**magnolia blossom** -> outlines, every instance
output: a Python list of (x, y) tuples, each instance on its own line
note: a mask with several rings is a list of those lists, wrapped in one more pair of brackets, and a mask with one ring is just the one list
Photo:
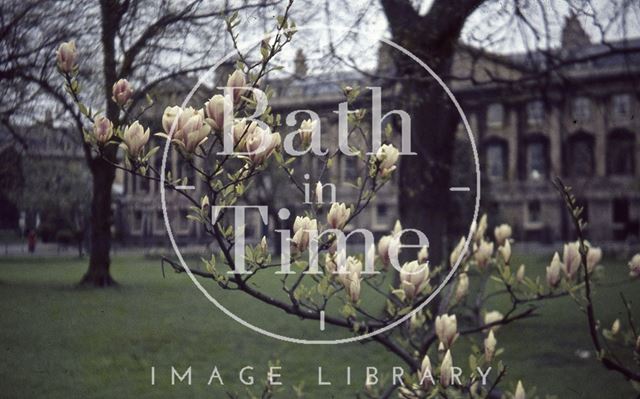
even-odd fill
[[(485, 314), (484, 321), (485, 325), (486, 325), (504, 320), (504, 316), (501, 312), (497, 311), (490, 311)], [(491, 327), (490, 326), (490, 330), (496, 331), (499, 329), (499, 325), (495, 325)]]
[(120, 106), (124, 106), (129, 101), (133, 94), (133, 91), (129, 83), (126, 79), (120, 79), (113, 85), (112, 90), (112, 100)]
[(63, 42), (58, 48), (56, 52), (56, 58), (57, 64), (60, 70), (66, 73), (72, 72), (77, 58), (77, 51), (75, 41), (71, 41), (67, 42)]
[(628, 264), (630, 269), (630, 277), (635, 278), (640, 277), (640, 253), (638, 253), (633, 256), (631, 260)]
[(452, 358), (450, 350), (447, 351), (441, 363), (440, 370), (440, 384), (444, 387), (448, 387), (452, 383), (451, 378), (452, 380), (453, 365)]
[(546, 267), (546, 276), (547, 282), (550, 287), (555, 287), (559, 284), (561, 276), (560, 273), (563, 267), (563, 265), (561, 261), (558, 253), (556, 252), (553, 257), (550, 265)]
[[(205, 141), (210, 132), (211, 128), (209, 125), (204, 122), (204, 118), (202, 110), (194, 113), (180, 127), (181, 135), (179, 139), (187, 152), (194, 152), (197, 147), (203, 142)], [(182, 120), (182, 116), (178, 119)]]
[(310, 232), (317, 232), (317, 219), (312, 219), (306, 216), (303, 217), (297, 216), (294, 222), (293, 230), (295, 234), (291, 240), (294, 245), (296, 250), (302, 252), (308, 248), (310, 238)]
[(140, 153), (144, 146), (148, 142), (150, 135), (150, 131), (147, 127), (146, 131), (143, 126), (137, 121), (135, 121), (125, 129), (123, 136), (123, 142), (126, 147), (128, 155), (133, 158), (137, 157)]
[(493, 253), (494, 247), (494, 243), (485, 241), (486, 240), (481, 240), (474, 254), (474, 258), (478, 265), (479, 269), (485, 269)]
[(384, 265), (389, 265), (390, 261), (390, 254), (394, 252), (397, 254), (399, 250), (399, 242), (398, 238), (391, 235), (387, 235), (380, 238), (378, 245), (378, 253)]
[(439, 340), (443, 344), (445, 348), (450, 348), (458, 337), (459, 335), (457, 331), (457, 320), (455, 315), (442, 314), (436, 317), (435, 326), (436, 334)]
[(486, 339), (484, 341), (484, 345), (485, 359), (487, 362), (491, 362), (495, 353), (496, 349), (497, 341), (494, 335), (493, 330), (490, 330), (488, 335)]
[(263, 236), (260, 242), (259, 247), (262, 252), (265, 253), (268, 251), (268, 245), (266, 236), (263, 235)]
[(385, 144), (380, 147), (376, 153), (376, 158), (379, 163), (379, 172), (383, 177), (388, 175), (396, 169), (396, 163), (399, 157), (399, 152), (397, 148), (390, 144)]
[(504, 260), (504, 261), (507, 265), (510, 261), (511, 255), (512, 254), (510, 240), (505, 240), (504, 244), (498, 248), (498, 251)]
[(514, 399), (526, 399), (526, 394), (521, 381), (519, 380), (517, 384), (516, 390), (514, 395)]
[(598, 264), (602, 258), (602, 249), (598, 247), (589, 247), (588, 249), (586, 262), (587, 260), (587, 269), (589, 273), (593, 272), (593, 271)]
[(341, 257), (339, 254), (337, 259), (338, 267), (337, 266), (338, 273), (338, 281), (343, 284), (347, 295), (352, 302), (356, 302), (359, 298), (361, 286), (360, 281), (363, 268), (362, 262), (355, 257), (351, 256), (344, 261), (344, 252)]
[(235, 70), (229, 77), (227, 81), (227, 87), (234, 88), (233, 93), (233, 102), (237, 103), (240, 99), (245, 90), (241, 88), (246, 86), (246, 80), (244, 72), (240, 70)]
[(246, 148), (249, 158), (253, 164), (258, 165), (262, 164), (265, 160), (269, 158), (281, 143), (281, 138), (279, 133), (272, 133), (268, 127), (264, 129), (258, 126), (256, 126), (247, 137), (246, 142)]
[(501, 224), (494, 229), (494, 233), (495, 239), (498, 245), (503, 245), (505, 241), (511, 237), (512, 235), (512, 227), (507, 224)]
[(302, 142), (306, 145), (311, 142), (313, 134), (316, 132), (317, 126), (317, 120), (307, 119), (302, 121), (298, 132), (301, 138)]
[(113, 125), (111, 121), (103, 115), (100, 115), (95, 118), (93, 130), (94, 136), (98, 144), (104, 145), (105, 143), (109, 141), (113, 134)]
[(524, 264), (521, 264), (516, 274), (516, 280), (520, 283), (522, 283), (524, 280), (525, 276), (526, 268)]
[(217, 94), (210, 98), (205, 104), (205, 111), (208, 118), (206, 121), (214, 130), (221, 131), (224, 129), (225, 121), (225, 107), (233, 113), (233, 102), (230, 97)]
[(422, 246), (418, 253), (417, 254), (417, 259), (419, 263), (423, 263), (427, 262), (429, 254), (428, 251), (428, 246)]
[(429, 268), (427, 263), (420, 264), (418, 261), (412, 261), (404, 264), (401, 269), (400, 276), (401, 287), (408, 299), (412, 299), (418, 296), (427, 285), (429, 280)]
[(329, 225), (334, 229), (342, 229), (345, 225), (351, 213), (351, 209), (347, 207), (345, 203), (333, 203), (327, 216), (327, 220)]
[[(166, 107), (162, 118), (162, 123), (164, 131), (177, 143), (181, 144), (190, 152), (194, 150), (199, 143), (203, 141), (210, 131), (210, 127), (204, 123), (204, 112), (201, 108), (197, 110), (192, 107), (187, 107), (183, 109), (178, 106)], [(173, 133), (170, 132), (173, 127)], [(174, 128), (174, 122), (176, 125)]]
[(458, 279), (458, 283), (456, 287), (455, 296), (456, 301), (459, 301), (467, 295), (469, 287), (469, 279), (467, 273), (461, 273)]
[(563, 267), (562, 269), (568, 279), (573, 279), (579, 269), (581, 261), (581, 256), (579, 250), (579, 243), (577, 242), (572, 243), (564, 244), (563, 251)]

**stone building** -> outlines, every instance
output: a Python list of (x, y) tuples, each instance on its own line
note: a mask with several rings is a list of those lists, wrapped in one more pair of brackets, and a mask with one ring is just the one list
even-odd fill
[[(566, 18), (560, 47), (549, 51), (501, 55), (491, 54), (462, 45), (454, 61), (452, 89), (468, 116), (479, 149), (483, 185), (482, 210), (488, 212), (493, 222), (508, 222), (513, 225), (515, 238), (524, 241), (553, 242), (573, 238), (572, 228), (563, 204), (551, 183), (551, 177), (560, 176), (569, 184), (584, 207), (590, 237), (597, 242), (637, 242), (640, 235), (640, 120), (636, 118), (640, 110), (640, 39), (593, 45), (575, 15)], [(355, 72), (316, 75), (308, 73), (303, 54), (298, 52), (294, 72), (289, 79), (272, 81), (276, 94), (270, 103), (275, 112), (285, 115), (292, 110), (305, 108), (317, 111), (321, 116), (323, 138), (337, 136), (337, 117), (331, 113), (344, 98), (341, 87), (350, 84), (365, 87), (372, 84), (371, 78)], [(120, 227), (127, 242), (141, 243), (164, 242), (166, 238), (156, 186), (127, 177), (121, 202), (122, 216)], [(359, 216), (359, 225), (380, 234), (390, 229), (397, 218), (399, 205), (396, 184), (393, 180), (379, 195), (375, 203)], [(354, 195), (352, 188), (338, 183), (356, 176), (365, 166), (357, 157), (338, 158), (338, 163), (327, 179), (337, 184), (337, 200), (348, 202)], [(179, 240), (194, 242), (207, 241), (199, 227), (184, 219), (174, 232)], [(251, 239), (257, 239), (266, 231), (257, 218), (249, 228)], [(186, 205), (176, 200), (169, 204), (174, 215), (186, 211)], [(303, 167), (313, 176), (318, 166), (311, 163)], [(270, 180), (264, 190), (272, 192), (277, 191)], [(174, 171), (180, 170), (178, 159), (171, 160)], [(457, 139), (464, 141), (464, 135), (460, 128)], [(287, 206), (285, 195), (279, 206)]]

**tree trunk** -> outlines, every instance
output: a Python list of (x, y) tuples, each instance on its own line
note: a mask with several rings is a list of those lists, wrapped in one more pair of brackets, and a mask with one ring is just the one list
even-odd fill
[[(93, 179), (93, 191), (91, 209), (91, 248), (89, 268), (81, 281), (81, 285), (91, 285), (97, 287), (104, 287), (115, 285), (115, 281), (111, 278), (109, 270), (110, 266), (111, 231), (112, 220), (111, 199), (112, 186), (115, 176), (115, 169), (109, 162), (117, 163), (117, 148), (112, 145), (104, 150), (102, 156), (110, 162), (97, 158), (90, 161), (90, 167)], [(102, 26), (101, 39), (103, 55), (103, 62), (104, 82), (103, 91), (106, 102), (106, 117), (117, 125), (120, 112), (118, 107), (111, 99), (111, 89), (117, 79), (116, 62), (115, 39), (121, 16), (119, 3), (114, 0), (100, 0)]]
[(115, 282), (110, 275), (110, 259), (111, 237), (112, 214), (111, 205), (111, 190), (115, 175), (115, 171), (113, 167), (102, 160), (95, 160), (92, 170), (93, 174), (93, 194), (91, 206), (91, 212), (92, 216), (91, 225), (91, 246), (89, 267), (81, 281), (81, 285), (85, 285), (99, 287), (105, 287), (115, 285)]

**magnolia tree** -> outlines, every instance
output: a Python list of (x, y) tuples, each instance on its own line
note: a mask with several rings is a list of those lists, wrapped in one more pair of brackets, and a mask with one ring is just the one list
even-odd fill
[[(535, 315), (538, 302), (571, 295), (587, 312), (589, 329), (599, 362), (637, 384), (640, 378), (633, 365), (625, 365), (601, 343), (606, 339), (626, 344), (637, 361), (640, 354), (640, 338), (630, 315), (626, 322), (616, 321), (609, 330), (599, 326), (591, 297), (602, 251), (584, 240), (580, 210), (569, 190), (558, 181), (558, 186), (573, 217), (580, 240), (564, 245), (562, 256), (556, 252), (546, 269), (546, 278), (528, 276), (525, 265), (512, 264), (511, 227), (503, 223), (489, 235), (486, 215), (473, 225), (470, 244), (462, 237), (445, 263), (431, 264), (427, 245), (410, 252), (402, 243), (403, 230), (400, 222), (376, 243), (368, 239), (360, 252), (346, 251), (344, 229), (374, 200), (379, 190), (392, 178), (402, 153), (393, 145), (392, 132), (377, 146), (363, 122), (365, 111), (349, 112), (347, 136), (357, 135), (374, 144), (348, 148), (350, 156), (359, 157), (368, 167), (352, 183), (359, 193), (352, 203), (324, 203), (322, 178), (335, 166), (339, 149), (323, 151), (319, 143), (319, 122), (313, 118), (304, 120), (295, 131), (283, 137), (275, 131), (281, 128), (281, 117), (263, 104), (272, 92), (263, 84), (265, 75), (274, 70), (273, 60), (297, 33), (287, 11), (278, 19), (275, 31), (261, 42), (257, 61), (238, 48), (236, 70), (228, 76), (227, 86), (199, 108), (172, 106), (165, 109), (162, 119), (163, 132), (154, 134), (168, 141), (205, 187), (197, 195), (179, 188), (195, 181), (160, 170), (150, 161), (160, 148), (150, 146), (151, 130), (136, 119), (118, 127), (81, 100), (76, 61), (78, 55), (74, 42), (62, 43), (57, 53), (58, 69), (66, 81), (66, 88), (87, 120), (85, 138), (99, 156), (110, 146), (119, 146), (122, 162), (112, 165), (135, 175), (164, 183), (165, 190), (174, 190), (192, 204), (189, 220), (200, 224), (216, 244), (216, 249), (204, 263), (205, 269), (191, 272), (224, 289), (240, 291), (297, 319), (321, 320), (358, 336), (391, 325), (420, 306), (460, 260), (452, 280), (433, 301), (392, 330), (372, 336), (366, 343), (377, 342), (407, 364), (410, 373), (395, 374), (387, 387), (367, 385), (364, 394), (369, 397), (388, 397), (395, 391), (403, 398), (440, 397), (527, 397), (522, 381), (505, 382), (506, 367), (500, 360), (500, 327)], [(244, 245), (240, 227), (225, 217), (233, 205), (249, 201), (253, 183), (267, 173), (281, 173), (300, 194), (309, 198), (309, 189), (294, 172), (292, 164), (304, 157), (315, 157), (321, 166), (313, 195), (304, 212), (296, 215), (291, 233), (281, 235), (281, 255), (276, 263), (265, 236), (256, 245)], [(258, 274), (281, 280), (286, 299), (279, 299), (252, 284)], [(113, 100), (125, 114), (134, 91), (125, 79), (113, 85)], [(510, 307), (502, 312), (487, 307), (488, 298), (499, 295), (507, 297)], [(343, 87), (346, 104), (354, 104), (360, 90), (353, 87)], [(629, 262), (632, 278), (640, 277), (640, 253)], [(226, 21), (235, 45), (238, 18), (236, 14)], [(453, 353), (464, 351), (469, 365), (455, 365)], [(180, 264), (172, 263), (177, 272), (185, 272)], [(399, 262), (400, 252), (410, 261)], [(458, 344), (465, 337), (472, 345)], [(268, 396), (274, 387), (268, 387), (263, 395)], [(382, 299), (385, 307), (373, 306)]]

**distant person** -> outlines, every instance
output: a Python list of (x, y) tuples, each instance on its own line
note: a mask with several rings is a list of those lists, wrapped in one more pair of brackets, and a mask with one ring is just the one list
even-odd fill
[(30, 231), (27, 238), (28, 238), (28, 251), (29, 253), (33, 253), (35, 252), (36, 242), (36, 234), (35, 230), (30, 230)]

